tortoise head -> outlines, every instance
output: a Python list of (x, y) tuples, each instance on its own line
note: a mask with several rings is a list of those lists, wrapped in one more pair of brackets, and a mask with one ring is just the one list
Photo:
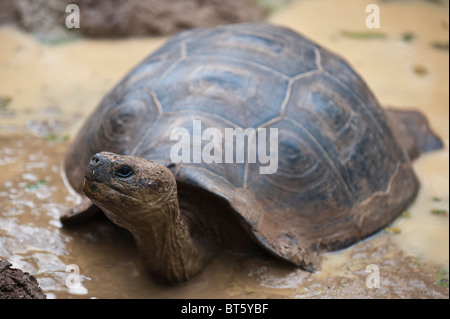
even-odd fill
[(172, 197), (174, 190), (176, 193), (176, 182), (172, 172), (163, 165), (138, 157), (121, 155), (105, 152), (94, 154), (86, 170), (83, 190), (87, 197), (104, 211), (108, 218), (119, 226), (127, 228), (131, 225), (136, 225), (149, 219), (149, 214), (161, 214), (165, 213), (164, 204)]

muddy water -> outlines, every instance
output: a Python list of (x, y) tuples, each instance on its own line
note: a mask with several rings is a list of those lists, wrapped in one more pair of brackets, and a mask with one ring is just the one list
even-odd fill
[[(31, 37), (11, 28), (0, 27), (0, 132), (0, 257), (9, 260), (16, 267), (34, 274), (49, 298), (301, 298), (344, 297), (409, 298), (413, 297), (448, 298), (449, 212), (449, 138), (448, 49), (436, 49), (432, 42), (448, 42), (448, 7), (420, 1), (376, 2), (380, 7), (382, 39), (365, 39), (354, 33), (372, 31), (365, 28), (365, 6), (371, 2), (346, 0), (304, 0), (295, 2), (271, 15), (268, 20), (298, 30), (328, 48), (344, 56), (366, 80), (382, 104), (399, 108), (413, 107), (423, 111), (445, 143), (445, 149), (423, 157), (414, 165), (423, 185), (418, 198), (403, 216), (397, 219), (387, 232), (383, 231), (360, 243), (345, 250), (323, 256), (322, 271), (312, 274), (297, 270), (265, 256), (245, 256), (223, 253), (205, 271), (188, 283), (174, 286), (155, 283), (143, 268), (133, 241), (128, 234), (99, 216), (83, 226), (67, 229), (61, 227), (58, 216), (77, 201), (77, 197), (67, 191), (60, 174), (61, 162), (71, 140), (87, 115), (91, 112), (103, 96), (125, 73), (166, 39), (152, 38), (112, 41), (94, 41), (80, 40), (52, 46), (40, 44)], [(380, 272), (380, 288), (367, 288), (367, 265), (377, 265)], [(73, 275), (78, 271), (80, 275), (80, 285)], [(354, 32), (352, 36), (344, 35), (342, 31)]]

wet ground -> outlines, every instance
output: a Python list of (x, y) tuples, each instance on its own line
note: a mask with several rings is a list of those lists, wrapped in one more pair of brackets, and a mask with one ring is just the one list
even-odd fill
[[(443, 5), (422, 1), (373, 2), (380, 5), (381, 29), (374, 30), (365, 28), (365, 1), (305, 0), (296, 1), (272, 14), (268, 21), (289, 26), (345, 57), (366, 80), (382, 104), (400, 108), (413, 107), (425, 112), (436, 132), (444, 139), (445, 149), (423, 157), (414, 165), (423, 185), (417, 201), (388, 228), (360, 243), (340, 252), (327, 254), (323, 257), (322, 270), (314, 274), (295, 269), (266, 256), (246, 256), (223, 253), (205, 271), (188, 283), (172, 286), (155, 283), (146, 272), (139, 259), (137, 250), (130, 235), (99, 216), (83, 226), (65, 229), (60, 226), (59, 215), (77, 202), (77, 197), (66, 189), (61, 176), (61, 164), (70, 142), (86, 116), (92, 111), (105, 93), (130, 69), (166, 39), (152, 38), (111, 41), (80, 40), (54, 45), (39, 44), (33, 37), (6, 26), (0, 29), (0, 258), (9, 260), (14, 266), (34, 275), (49, 298), (448, 298), (449, 212), (449, 126), (448, 3)], [(80, 284), (76, 286), (76, 272), (80, 274)], [(379, 288), (375, 285), (377, 270), (379, 275)]]

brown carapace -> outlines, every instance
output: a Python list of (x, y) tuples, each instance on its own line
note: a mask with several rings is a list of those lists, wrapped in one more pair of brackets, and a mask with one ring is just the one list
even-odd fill
[[(415, 111), (384, 111), (361, 77), (341, 58), (291, 30), (267, 24), (237, 24), (184, 32), (174, 37), (130, 72), (103, 100), (81, 129), (65, 158), (65, 172), (72, 188), (85, 197), (83, 204), (61, 218), (64, 224), (79, 221), (101, 208), (109, 219), (133, 234), (145, 262), (153, 276), (171, 281), (186, 281), (201, 271), (212, 258), (224, 249), (259, 249), (306, 270), (318, 269), (320, 252), (343, 248), (383, 228), (414, 201), (420, 187), (410, 162), (422, 152), (442, 148), (442, 142), (429, 128), (424, 117)], [(261, 174), (257, 162), (172, 163), (169, 153), (175, 142), (169, 138), (174, 129), (184, 128), (193, 135), (193, 120), (201, 120), (203, 129), (216, 128), (223, 133), (226, 128), (276, 128), (278, 133), (278, 170), (273, 174)]]

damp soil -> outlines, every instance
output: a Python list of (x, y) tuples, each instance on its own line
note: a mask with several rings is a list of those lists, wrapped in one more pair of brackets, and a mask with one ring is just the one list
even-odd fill
[[(225, 252), (213, 261), (201, 274), (185, 284), (168, 285), (155, 282), (145, 270), (131, 236), (101, 216), (76, 227), (64, 228), (59, 221), (60, 215), (78, 201), (76, 194), (70, 193), (61, 176), (62, 161), (77, 130), (102, 97), (129, 70), (148, 54), (164, 42), (165, 38), (136, 38), (124, 40), (80, 40), (54, 45), (41, 44), (32, 37), (11, 27), (0, 27), (0, 212), (0, 259), (9, 261), (13, 266), (35, 277), (48, 298), (448, 298), (449, 210), (448, 49), (432, 44), (448, 40), (448, 7), (423, 1), (378, 1), (382, 15), (382, 31), (387, 37), (363, 38), (349, 37), (344, 34), (364, 32), (365, 4), (347, 0), (304, 0), (291, 2), (288, 6), (273, 13), (268, 19), (272, 22), (288, 26), (307, 35), (324, 46), (344, 56), (366, 80), (382, 104), (398, 108), (416, 108), (426, 114), (432, 126), (444, 141), (445, 149), (424, 156), (414, 164), (422, 185), (418, 199), (392, 225), (367, 239), (344, 250), (323, 255), (321, 271), (310, 273), (294, 268), (267, 255), (251, 256)], [(379, 274), (379, 286), (374, 278)]]

